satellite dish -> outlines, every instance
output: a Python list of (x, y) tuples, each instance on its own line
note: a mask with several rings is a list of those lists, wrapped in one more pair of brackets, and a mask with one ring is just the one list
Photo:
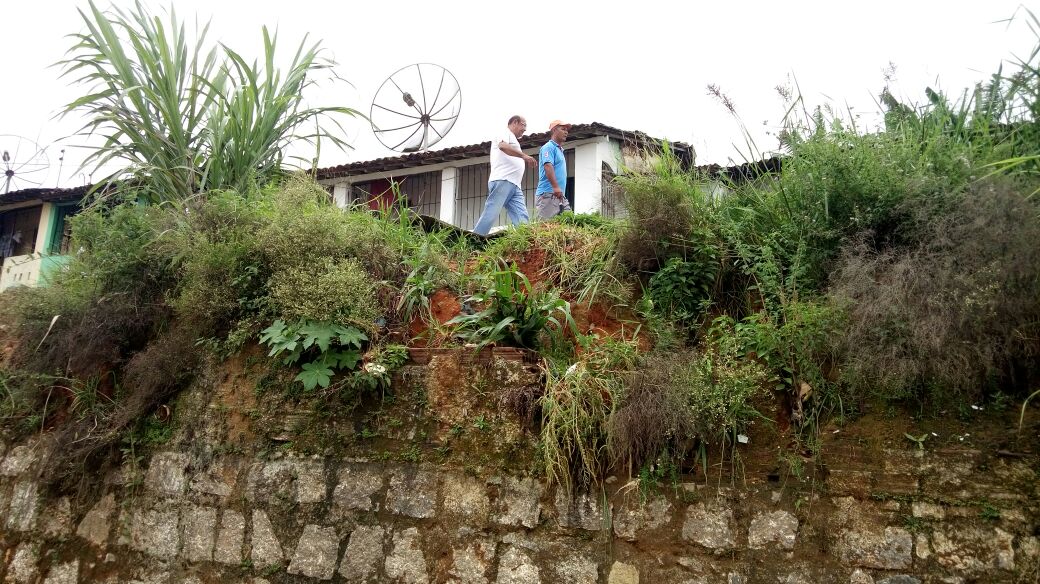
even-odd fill
[(454, 125), (461, 108), (461, 89), (454, 75), (439, 65), (427, 63), (418, 63), (401, 68), (384, 81), (375, 94), (369, 116), (375, 136), (383, 145), (392, 150), (405, 153), (424, 151), (444, 138)]
[(49, 162), (45, 149), (40, 147), (36, 142), (20, 136), (12, 135), (0, 135), (0, 169), (3, 173), (0, 184), (0, 194), (28, 188), (36, 188), (41, 187), (48, 174)]

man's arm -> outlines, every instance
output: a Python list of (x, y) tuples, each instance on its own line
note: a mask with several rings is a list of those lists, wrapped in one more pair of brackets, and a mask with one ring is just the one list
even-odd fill
[(543, 164), (543, 167), (546, 177), (553, 189), (553, 197), (562, 197), (563, 193), (556, 180), (554, 167), (551, 163), (547, 162)]
[(526, 162), (529, 167), (533, 167), (536, 162), (534, 158), (515, 148), (505, 141), (501, 141), (498, 145), (500, 151), (510, 156), (522, 158)]

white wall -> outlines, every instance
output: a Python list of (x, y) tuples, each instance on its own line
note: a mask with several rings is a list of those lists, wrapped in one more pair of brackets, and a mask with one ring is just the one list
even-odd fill
[[(605, 136), (600, 136), (564, 145), (566, 149), (574, 149), (574, 164), (575, 212), (582, 213), (600, 212), (602, 200), (602, 166), (604, 162), (615, 172), (619, 172), (621, 164), (621, 149), (618, 143)], [(396, 178), (432, 171), (442, 171), (440, 219), (449, 223), (454, 222), (457, 191), (458, 168), (488, 162), (487, 155), (469, 159), (402, 169), (324, 180), (320, 182), (333, 185), (335, 204), (344, 208), (350, 201), (350, 185), (377, 179)], [(525, 153), (537, 155), (538, 147), (524, 149)], [(529, 209), (533, 219), (536, 210)], [(460, 226), (467, 229), (472, 226)]]

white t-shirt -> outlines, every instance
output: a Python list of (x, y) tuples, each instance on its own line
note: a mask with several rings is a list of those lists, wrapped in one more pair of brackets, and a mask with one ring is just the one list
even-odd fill
[(503, 133), (492, 137), (490, 152), (490, 166), (489, 183), (498, 180), (506, 180), (519, 187), (521, 186), (525, 165), (524, 159), (519, 157), (511, 156), (501, 151), (499, 143), (504, 142), (516, 150), (521, 151), (520, 143), (510, 130), (506, 129)]

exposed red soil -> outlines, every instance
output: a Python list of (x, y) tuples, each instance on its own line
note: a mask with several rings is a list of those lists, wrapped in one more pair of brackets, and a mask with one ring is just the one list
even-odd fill
[[(442, 326), (453, 318), (461, 314), (461, 304), (458, 298), (450, 291), (446, 289), (442, 289), (435, 292), (430, 299), (430, 312), (433, 319)], [(417, 347), (424, 347), (429, 346), (432, 340), (428, 322), (419, 314), (415, 314), (409, 324), (408, 330), (410, 338), (409, 345)]]
[(640, 351), (649, 351), (651, 347), (649, 338), (645, 334), (641, 334), (641, 323), (636, 315), (626, 310), (609, 310), (598, 302), (590, 306), (571, 302), (571, 313), (579, 333), (586, 335), (596, 335), (602, 338), (611, 338), (617, 340), (632, 341), (634, 336)]
[(532, 287), (545, 280), (544, 269), (545, 267), (547, 254), (545, 250), (539, 249), (531, 249), (521, 255), (516, 261), (517, 269), (527, 277)]

